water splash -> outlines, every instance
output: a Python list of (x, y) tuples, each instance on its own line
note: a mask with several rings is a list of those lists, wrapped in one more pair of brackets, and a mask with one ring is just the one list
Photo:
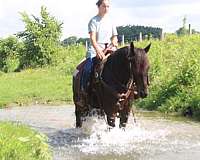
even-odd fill
[[(88, 135), (88, 137), (84, 139), (79, 140), (79, 145), (75, 146), (79, 148), (81, 152), (88, 154), (108, 154), (112, 153), (121, 155), (124, 154), (132, 152), (148, 152), (149, 148), (151, 148), (154, 142), (159, 143), (166, 141), (166, 137), (169, 133), (170, 132), (166, 129), (161, 129), (153, 131), (147, 129), (140, 125), (140, 123), (134, 123), (134, 122), (133, 118), (130, 118), (126, 128), (125, 130), (119, 129), (121, 128), (116, 127), (110, 130), (108, 128), (104, 120), (93, 117), (89, 117), (83, 125), (82, 133), (83, 131), (83, 133)], [(116, 124), (117, 127), (119, 123), (119, 121), (118, 120)]]
[[(90, 117), (83, 123), (83, 127), (79, 129), (74, 128), (74, 121), (69, 121), (71, 128), (64, 129), (57, 132), (50, 137), (51, 141), (50, 142), (52, 146), (57, 149), (55, 153), (56, 157), (66, 157), (63, 159), (82, 160), (86, 160), (90, 159), (97, 160), (128, 160), (132, 159), (137, 160), (161, 160), (174, 159), (178, 160), (191, 159), (198, 159), (200, 155), (200, 124), (186, 121), (171, 120), (163, 117), (147, 116), (142, 115), (137, 117), (137, 123), (134, 123), (134, 119), (130, 117), (128, 124), (125, 130), (119, 129), (118, 127), (114, 128), (109, 131), (106, 123), (104, 119), (99, 119), (95, 117)], [(119, 126), (119, 120), (117, 119), (116, 126)], [(63, 158), (56, 158), (56, 160), (60, 160)]]

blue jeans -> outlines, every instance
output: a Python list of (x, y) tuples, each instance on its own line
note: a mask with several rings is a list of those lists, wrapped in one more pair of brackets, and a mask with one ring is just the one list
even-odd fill
[(87, 90), (90, 78), (93, 66), (93, 58), (88, 58), (87, 57), (86, 62), (84, 66), (83, 71), (81, 78), (81, 80), (80, 84), (81, 90), (85, 91)]

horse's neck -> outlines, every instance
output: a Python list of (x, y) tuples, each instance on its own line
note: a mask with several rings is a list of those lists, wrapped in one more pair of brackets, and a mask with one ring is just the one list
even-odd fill
[(115, 78), (117, 78), (121, 83), (125, 83), (129, 80), (130, 76), (129, 77), (130, 73), (129, 63), (125, 55), (125, 53), (115, 53), (117, 54), (113, 56), (110, 60), (112, 62), (110, 62), (108, 67), (109, 67), (112, 73), (114, 74)]

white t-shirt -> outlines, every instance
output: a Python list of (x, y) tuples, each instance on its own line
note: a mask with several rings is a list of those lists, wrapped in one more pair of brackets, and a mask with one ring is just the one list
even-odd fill
[[(108, 15), (104, 16), (103, 18), (97, 15), (91, 19), (88, 24), (88, 32), (96, 32), (96, 39), (98, 44), (103, 48), (105, 48), (105, 44), (107, 43), (110, 44), (111, 42), (111, 38), (114, 36), (118, 35), (116, 27), (113, 25), (112, 21)], [(96, 56), (96, 53), (90, 41), (90, 44), (88, 45), (88, 49), (87, 53), (86, 58), (92, 58)]]

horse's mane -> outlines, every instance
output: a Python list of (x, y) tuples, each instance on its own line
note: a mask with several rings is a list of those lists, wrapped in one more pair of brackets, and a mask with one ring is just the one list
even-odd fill
[(129, 51), (129, 46), (125, 46), (123, 47), (118, 49), (112, 54), (111, 55), (109, 58), (110, 59), (121, 58), (125, 56), (127, 56), (127, 55)]
[[(137, 69), (141, 69), (141, 72), (143, 72), (144, 68), (144, 66), (146, 66), (145, 55), (147, 55), (143, 53), (145, 53), (144, 50), (145, 49), (137, 48), (135, 46), (134, 51), (134, 60), (135, 58), (134, 62), (136, 66), (140, 66), (141, 67)], [(112, 59), (111, 62), (112, 60), (115, 61), (113, 60), (121, 61), (125, 60), (126, 62), (125, 63), (125, 67), (127, 63), (126, 59), (127, 61), (127, 57), (129, 56), (131, 55), (129, 55), (131, 51), (130, 52), (130, 48), (129, 46), (125, 46), (125, 47), (120, 48), (113, 53), (114, 54), (110, 56), (110, 59)]]

